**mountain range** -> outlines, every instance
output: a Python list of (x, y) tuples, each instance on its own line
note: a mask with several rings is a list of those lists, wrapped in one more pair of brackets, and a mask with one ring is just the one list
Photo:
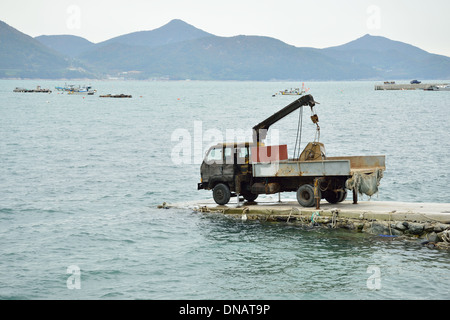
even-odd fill
[(450, 79), (450, 57), (433, 54), (411, 45), (379, 36), (365, 35), (344, 45), (321, 49), (293, 46), (271, 37), (242, 35), (230, 37), (220, 37), (199, 29), (181, 20), (176, 19), (157, 29), (126, 34), (98, 43), (93, 43), (83, 38), (70, 35), (44, 35), (33, 38), (0, 21), (0, 78), (105, 78), (162, 79), (225, 80), (339, 80)]

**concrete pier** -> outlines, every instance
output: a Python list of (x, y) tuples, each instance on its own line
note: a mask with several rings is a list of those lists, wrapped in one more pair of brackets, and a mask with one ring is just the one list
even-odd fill
[(445, 86), (449, 84), (431, 84), (421, 83), (419, 84), (379, 84), (375, 85), (375, 90), (422, 90), (427, 89), (432, 86)]
[(330, 228), (342, 228), (379, 235), (422, 239), (426, 244), (441, 248), (450, 249), (450, 203), (420, 203), (373, 201), (359, 201), (356, 205), (351, 201), (345, 201), (335, 204), (331, 204), (325, 201), (321, 202), (320, 209), (302, 207), (295, 200), (286, 200), (279, 202), (271, 197), (255, 202), (240, 202), (239, 206), (235, 203), (223, 206), (215, 204), (213, 200), (204, 200), (170, 205), (164, 204), (159, 208), (187, 208), (197, 212), (222, 214), (244, 220), (277, 221), (312, 226), (320, 226)]

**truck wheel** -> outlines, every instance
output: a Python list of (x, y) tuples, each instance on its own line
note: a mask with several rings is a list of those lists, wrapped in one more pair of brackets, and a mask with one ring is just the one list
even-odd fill
[(215, 202), (220, 205), (224, 205), (228, 203), (230, 199), (231, 195), (230, 189), (227, 185), (220, 183), (213, 188), (213, 197)]
[(338, 201), (338, 202), (342, 202), (342, 201), (346, 200), (347, 196), (347, 191), (345, 191), (347, 190), (343, 191), (339, 200)]
[(250, 192), (247, 192), (242, 194), (245, 200), (250, 201), (248, 202), (252, 202), (258, 198), (258, 194), (254, 194)]
[[(300, 205), (304, 207), (311, 207), (315, 206), (314, 189), (315, 188), (311, 185), (307, 184), (300, 186), (298, 190), (297, 191), (297, 199)], [(321, 197), (320, 190), (318, 190), (319, 194), (319, 200)]]
[(346, 199), (347, 193), (344, 191), (341, 190), (336, 192), (334, 191), (326, 191), (324, 195), (324, 197), (329, 203), (334, 204), (341, 202)]

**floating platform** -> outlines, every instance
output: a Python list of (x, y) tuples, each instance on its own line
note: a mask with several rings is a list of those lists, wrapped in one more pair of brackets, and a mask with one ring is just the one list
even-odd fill
[(418, 238), (428, 245), (441, 248), (450, 249), (450, 203), (420, 203), (373, 201), (359, 201), (356, 205), (351, 201), (345, 201), (335, 204), (331, 204), (325, 201), (321, 202), (320, 209), (302, 207), (295, 200), (287, 200), (279, 202), (270, 198), (254, 202), (243, 202), (223, 206), (215, 204), (213, 200), (205, 200), (175, 204), (163, 204), (158, 208), (183, 208), (203, 213), (220, 214), (244, 220), (277, 221), (312, 226), (320, 226), (330, 228), (343, 228), (360, 232), (365, 232), (378, 235), (392, 237)]
[(114, 95), (108, 94), (106, 95), (100, 95), (100, 98), (132, 98), (132, 95), (118, 94)]
[(375, 85), (375, 90), (425, 90), (433, 86), (446, 86), (449, 84), (431, 84), (421, 83), (419, 84), (383, 84)]
[(13, 92), (26, 93), (51, 93), (53, 92), (49, 89), (43, 89), (39, 86), (38, 85), (36, 89), (29, 89), (16, 87), (13, 91)]

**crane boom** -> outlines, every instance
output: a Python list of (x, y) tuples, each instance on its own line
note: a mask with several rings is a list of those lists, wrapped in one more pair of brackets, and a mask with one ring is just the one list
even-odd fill
[(275, 123), (301, 107), (309, 105), (311, 108), (315, 106), (316, 103), (311, 95), (305, 95), (291, 103), (282, 109), (266, 119), (253, 127), (253, 139), (255, 144), (259, 144), (261, 140), (265, 139), (269, 127)]

